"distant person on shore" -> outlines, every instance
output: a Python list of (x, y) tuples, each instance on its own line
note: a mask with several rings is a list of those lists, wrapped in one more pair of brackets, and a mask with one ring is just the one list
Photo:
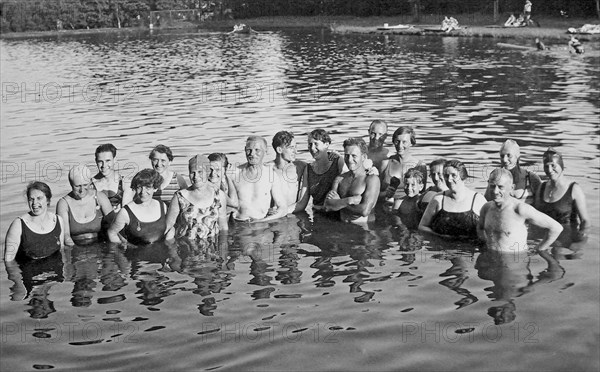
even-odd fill
[[(306, 166), (305, 162), (296, 159), (297, 146), (293, 133), (286, 131), (280, 131), (275, 134), (272, 141), (272, 145), (276, 153), (275, 158), (272, 164), (275, 175), (280, 178), (281, 193), (287, 207), (286, 215), (295, 211), (299, 196), (300, 182)], [(276, 209), (271, 209), (272, 213)]]
[(532, 224), (547, 230), (546, 237), (536, 246), (535, 251), (547, 250), (558, 237), (563, 229), (560, 224), (547, 215), (515, 198), (511, 195), (514, 188), (514, 183), (511, 172), (502, 168), (496, 168), (490, 175), (486, 193), (493, 196), (492, 200), (482, 206), (478, 226), (478, 235), (485, 241), (489, 250), (504, 252), (522, 252), (535, 249), (528, 249), (527, 244), (528, 231), (527, 226)]
[(370, 125), (368, 131), (369, 137), (368, 158), (372, 160), (374, 168), (375, 166), (381, 175), (383, 171), (382, 166), (382, 162), (388, 158), (388, 149), (384, 148), (384, 144), (387, 137), (388, 127), (387, 123), (382, 120), (373, 120)]
[[(287, 213), (287, 208), (282, 192), (280, 182), (280, 177), (274, 175), (273, 167), (262, 163), (267, 150), (267, 143), (264, 138), (257, 136), (251, 136), (246, 139), (245, 151), (247, 162), (237, 167), (235, 176), (233, 178), (233, 183), (236, 189), (239, 206), (238, 210), (234, 212), (233, 216), (234, 220), (250, 222), (271, 220), (285, 216)], [(272, 204), (275, 208), (275, 213), (271, 215), (267, 215)]]
[(326, 212), (340, 211), (340, 219), (345, 222), (367, 222), (368, 217), (377, 201), (379, 189), (379, 180), (378, 176), (374, 174), (368, 175), (364, 165), (367, 155), (368, 149), (366, 144), (362, 138), (349, 138), (343, 142), (344, 150), (344, 161), (349, 170), (336, 178), (331, 189), (327, 195), (324, 206)]
[(536, 38), (535, 41), (536, 46), (538, 50), (548, 50), (549, 48), (538, 38)]
[(530, 0), (526, 0), (524, 6), (523, 15), (524, 13), (524, 24), (525, 26), (529, 26), (530, 23), (534, 23), (531, 21), (531, 17), (532, 3)]

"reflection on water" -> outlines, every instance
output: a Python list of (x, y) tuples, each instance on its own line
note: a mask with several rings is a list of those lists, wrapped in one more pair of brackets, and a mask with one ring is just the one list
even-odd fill
[[(328, 369), (361, 370), (432, 369), (485, 370), (491, 365), (509, 369), (551, 369), (566, 364), (580, 370), (598, 369), (598, 302), (598, 232), (575, 244), (566, 229), (549, 256), (501, 257), (482, 252), (478, 243), (448, 241), (421, 234), (387, 211), (377, 208), (374, 221), (365, 227), (339, 223), (311, 213), (262, 224), (235, 224), (215, 242), (181, 241), (126, 248), (103, 244), (79, 247), (40, 261), (7, 267), (0, 277), (2, 292), (3, 371), (37, 368), (138, 369)], [(414, 156), (427, 162), (439, 157), (458, 157), (469, 166), (469, 186), (482, 192), (490, 169), (498, 164), (498, 149), (507, 136), (519, 140), (523, 165), (541, 175), (540, 156), (550, 144), (563, 153), (568, 176), (583, 186), (593, 226), (600, 224), (598, 157), (600, 65), (599, 57), (497, 51), (494, 40), (370, 35), (334, 35), (322, 30), (287, 30), (250, 36), (215, 33), (140, 33), (0, 41), (3, 96), (1, 114), (2, 189), (0, 223), (3, 236), (10, 222), (27, 207), (22, 192), (27, 181), (37, 178), (49, 183), (56, 198), (67, 193), (66, 168), (75, 161), (93, 165), (93, 151), (99, 143), (112, 142), (118, 149), (118, 165), (129, 176), (148, 165), (147, 154), (158, 142), (169, 145), (175, 153), (174, 168), (185, 173), (185, 159), (196, 153), (225, 152), (233, 163), (243, 161), (244, 138), (255, 133), (268, 139), (280, 129), (296, 133), (300, 159), (309, 160), (304, 134), (318, 127), (331, 131), (336, 151), (347, 136), (366, 136), (368, 123), (374, 118), (389, 120), (392, 131), (400, 125), (413, 125), (418, 133)], [(542, 236), (532, 230), (531, 243)], [(561, 352), (556, 352), (556, 340), (561, 340)]]

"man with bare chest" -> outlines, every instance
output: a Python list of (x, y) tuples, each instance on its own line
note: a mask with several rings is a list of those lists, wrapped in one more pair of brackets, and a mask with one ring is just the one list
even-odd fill
[(266, 163), (272, 165), (275, 176), (279, 177), (279, 184), (281, 188), (281, 193), (287, 208), (286, 214), (293, 213), (296, 209), (296, 205), (298, 200), (300, 187), (300, 181), (306, 165), (303, 161), (296, 160), (296, 142), (292, 133), (287, 131), (280, 131), (273, 136), (272, 145), (276, 153), (276, 157), (272, 163)]
[(526, 223), (536, 225), (547, 230), (547, 234), (535, 249), (537, 251), (547, 250), (559, 235), (562, 230), (562, 226), (547, 215), (538, 211), (531, 206), (512, 197), (511, 193), (514, 187), (511, 172), (505, 169), (497, 168), (490, 174), (487, 193), (494, 198), (482, 207), (478, 224), (478, 235), (486, 241), (489, 250), (504, 252), (524, 252), (528, 250), (527, 243), (528, 232)]
[[(267, 144), (263, 137), (251, 136), (246, 140), (245, 151), (247, 162), (237, 167), (233, 181), (238, 197), (239, 207), (237, 211), (233, 216), (235, 220), (249, 221), (262, 220), (269, 220), (281, 217), (288, 213), (281, 193), (280, 178), (274, 174), (272, 167), (264, 164), (263, 161), (267, 148)], [(267, 217), (267, 213), (271, 205), (271, 200), (276, 208), (276, 213)]]
[(344, 141), (344, 161), (349, 170), (336, 178), (333, 184), (332, 189), (328, 194), (324, 206), (326, 211), (340, 211), (340, 217), (342, 221), (349, 222), (366, 222), (369, 215), (376, 203), (378, 197), (380, 184), (379, 177), (374, 174), (368, 175), (364, 163), (367, 158), (368, 149), (366, 143), (361, 138), (351, 138)]

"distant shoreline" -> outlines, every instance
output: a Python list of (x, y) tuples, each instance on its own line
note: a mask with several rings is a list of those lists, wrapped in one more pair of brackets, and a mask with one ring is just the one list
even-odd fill
[[(447, 33), (436, 31), (439, 26), (439, 15), (425, 15), (419, 23), (411, 22), (410, 16), (380, 17), (322, 16), (304, 17), (262, 17), (258, 18), (214, 21), (207, 21), (199, 25), (184, 23), (176, 27), (168, 28), (155, 28), (156, 31), (175, 29), (196, 29), (227, 32), (232, 30), (235, 24), (244, 23), (258, 31), (265, 30), (299, 28), (326, 28), (336, 33), (388, 34), (393, 35), (434, 35), (447, 36), (508, 38), (529, 40), (538, 37), (543, 40), (554, 41), (566, 41), (569, 36), (566, 30), (570, 27), (580, 27), (586, 23), (599, 24), (598, 18), (578, 19), (544, 18), (536, 19), (543, 27), (525, 27), (505, 28), (501, 26), (504, 20), (493, 23), (489, 16), (471, 15), (455, 15), (463, 29), (457, 30)], [(89, 35), (115, 33), (121, 33), (132, 34), (149, 32), (149, 27), (133, 27), (131, 28), (112, 28), (16, 32), (0, 33), (0, 39), (14, 39), (78, 35)], [(585, 42), (600, 42), (600, 34), (577, 34), (576, 37)], [(410, 29), (377, 30), (386, 23), (392, 26), (400, 24), (413, 25)]]

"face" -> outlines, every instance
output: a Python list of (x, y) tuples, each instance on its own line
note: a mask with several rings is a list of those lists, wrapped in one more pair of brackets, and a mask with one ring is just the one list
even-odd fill
[(459, 170), (453, 167), (447, 167), (445, 168), (444, 169), (444, 177), (446, 184), (450, 190), (452, 190), (458, 185), (463, 183), (463, 182), (460, 177)]
[(155, 151), (154, 151), (152, 155), (151, 162), (153, 169), (157, 171), (158, 173), (162, 174), (168, 170), (171, 162), (168, 158), (167, 154), (162, 153)]
[(404, 190), (405, 192), (408, 197), (413, 197), (419, 194), (419, 193), (423, 186), (419, 179), (412, 177), (405, 180), (405, 186)]
[(79, 200), (85, 197), (88, 193), (91, 183), (89, 180), (85, 180), (81, 177), (75, 177), (75, 179), (70, 182), (72, 190), (73, 197), (78, 200)]
[(500, 156), (501, 166), (506, 169), (509, 170), (513, 169), (518, 163), (519, 156), (519, 152), (515, 146), (503, 146), (500, 152)]
[(496, 176), (489, 179), (487, 189), (485, 194), (491, 196), (496, 203), (500, 203), (508, 198), (513, 188), (513, 183), (508, 177), (504, 176)]
[(223, 178), (224, 170), (223, 164), (219, 161), (211, 161), (209, 166), (208, 177), (208, 181), (214, 184), (215, 185), (220, 186)]
[(385, 125), (381, 124), (374, 124), (369, 130), (369, 147), (374, 148), (378, 148), (382, 147), (385, 140), (387, 136)]
[(156, 190), (153, 186), (146, 186), (138, 185), (135, 190), (136, 196), (143, 202), (149, 201), (152, 197)]
[(289, 145), (285, 146), (283, 145), (279, 147), (278, 146), (278, 151), (281, 155), (282, 159), (288, 162), (293, 162), (296, 158), (297, 147), (295, 139), (292, 139), (292, 140)]
[(250, 165), (256, 165), (261, 164), (266, 153), (266, 147), (262, 141), (251, 141), (246, 143), (245, 152), (247, 160)]
[(114, 165), (114, 158), (111, 152), (101, 152), (96, 155), (95, 159), (97, 167), (99, 171), (103, 176), (107, 177), (112, 173)]
[(327, 155), (327, 151), (330, 143), (326, 143), (319, 140), (317, 140), (309, 136), (308, 139), (308, 149), (312, 157), (316, 159), (320, 156)]
[(355, 171), (359, 169), (363, 166), (363, 163), (367, 156), (363, 154), (358, 146), (348, 146), (344, 148), (345, 153), (344, 160), (346, 165), (350, 171)]
[(33, 215), (38, 216), (43, 214), (47, 211), (49, 202), (45, 194), (41, 191), (36, 189), (32, 189), (29, 193), (28, 198), (28, 205), (30, 210)]
[(555, 157), (550, 158), (552, 159), (546, 159), (548, 160), (544, 162), (544, 170), (545, 174), (552, 180), (555, 180), (559, 178), (562, 174), (563, 170), (559, 163), (557, 158)]
[(446, 188), (445, 179), (444, 180), (443, 170), (443, 166), (444, 165), (440, 164), (435, 166), (430, 169), (430, 177), (437, 188), (440, 189)]
[(410, 134), (406, 133), (396, 137), (394, 144), (397, 154), (401, 155), (408, 154), (409, 150), (412, 145), (410, 137)]

